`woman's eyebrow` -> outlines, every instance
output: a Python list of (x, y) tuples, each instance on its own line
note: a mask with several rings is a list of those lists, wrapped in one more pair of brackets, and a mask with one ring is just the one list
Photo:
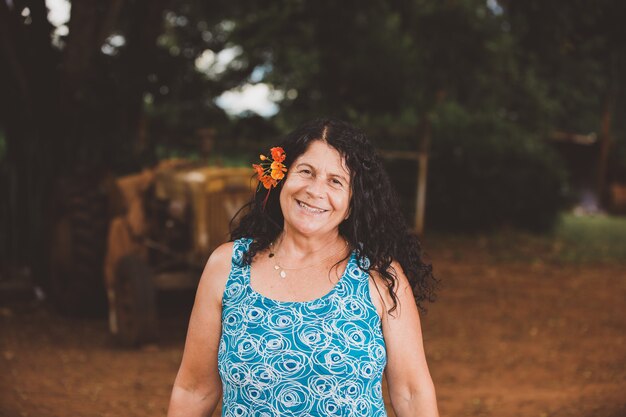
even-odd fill
[[(304, 162), (302, 162), (298, 164), (297, 163), (296, 168), (300, 168), (301, 166), (305, 166), (310, 168), (314, 171), (316, 171), (315, 167), (314, 167), (308, 163)], [(340, 174), (330, 173), (329, 176), (334, 177), (340, 178), (341, 179), (347, 183), (348, 182), (347, 178), (343, 175)]]

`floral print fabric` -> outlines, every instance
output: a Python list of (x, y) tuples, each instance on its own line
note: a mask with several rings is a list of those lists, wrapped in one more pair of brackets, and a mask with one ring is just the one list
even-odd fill
[(371, 300), (369, 288), (369, 274), (358, 267), (356, 252), (352, 252), (343, 276), (329, 293), (317, 299), (303, 302), (285, 302), (273, 300), (254, 291), (250, 285), (250, 266), (242, 266), (241, 260), (250, 243), (251, 239), (241, 239), (234, 242), (232, 267), (223, 296), (222, 331), (218, 354), (218, 367), (223, 387), (222, 416), (386, 416), (382, 393), (382, 374), (386, 364), (386, 351), (379, 317)]

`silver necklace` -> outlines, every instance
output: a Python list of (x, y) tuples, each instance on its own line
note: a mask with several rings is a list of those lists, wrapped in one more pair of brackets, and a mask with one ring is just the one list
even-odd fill
[[(274, 247), (273, 243), (270, 243), (269, 248), (269, 253), (268, 258), (274, 258), (274, 264), (273, 268), (278, 272), (279, 276), (283, 279), (287, 277), (287, 271), (300, 270), (304, 270), (323, 263), (337, 255), (338, 254), (334, 253), (327, 257), (323, 259), (316, 262), (316, 263), (301, 267), (295, 268), (287, 268), (282, 266), (278, 263), (276, 253), (273, 248)], [(348, 247), (348, 241), (346, 241), (344, 246), (342, 252)]]

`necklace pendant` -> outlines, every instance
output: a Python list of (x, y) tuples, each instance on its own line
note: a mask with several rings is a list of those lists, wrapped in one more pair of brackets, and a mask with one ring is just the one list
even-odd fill
[(287, 274), (286, 275), (286, 271), (282, 270), (281, 269), (280, 274), (279, 272), (281, 278), (285, 278)]

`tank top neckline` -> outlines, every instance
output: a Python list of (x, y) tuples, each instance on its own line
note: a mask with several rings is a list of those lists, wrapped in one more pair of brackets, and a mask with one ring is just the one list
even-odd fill
[(253, 295), (264, 301), (264, 302), (279, 305), (290, 306), (307, 305), (321, 302), (332, 296), (340, 287), (348, 277), (349, 271), (356, 258), (356, 250), (352, 250), (345, 268), (342, 275), (329, 292), (319, 297), (310, 300), (298, 301), (289, 301), (277, 300), (264, 295), (252, 288), (251, 281), (251, 264), (244, 266), (244, 278), (248, 291)]

